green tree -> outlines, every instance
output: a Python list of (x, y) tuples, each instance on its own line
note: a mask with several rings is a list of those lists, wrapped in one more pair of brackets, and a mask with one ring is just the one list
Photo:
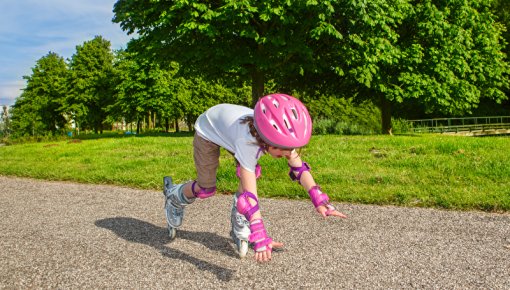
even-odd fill
[(119, 51), (115, 64), (116, 79), (115, 96), (115, 101), (108, 109), (112, 117), (119, 119), (123, 118), (128, 122), (137, 122), (138, 126), (137, 131), (139, 132), (141, 126), (142, 120), (148, 120), (147, 125), (155, 113), (164, 119), (169, 118), (182, 118), (182, 111), (170, 109), (176, 97), (175, 82), (174, 76), (178, 69), (175, 64), (167, 69), (161, 69), (159, 65), (144, 58), (136, 54), (125, 51)]
[(220, 75), (224, 77), (234, 73), (251, 79), (253, 102), (264, 93), (264, 85), (272, 81), (276, 90), (287, 92), (297, 89), (319, 96), (324, 94), (347, 98), (354, 97), (359, 103), (369, 98), (379, 105), (382, 115), (382, 132), (391, 132), (391, 105), (416, 100), (426, 111), (454, 115), (469, 113), (485, 98), (500, 102), (506, 98), (503, 91), (508, 85), (507, 79), (509, 67), (502, 52), (503, 44), (500, 40), (503, 26), (495, 21), (488, 0), (440, 0), (304, 1), (244, 1), (228, 0), (211, 2), (202, 0), (158, 1), (119, 0), (114, 6), (115, 20), (125, 30), (139, 36), (129, 44), (132, 48), (158, 58), (178, 61), (185, 68), (208, 75)]
[(107, 116), (106, 109), (113, 101), (113, 86), (111, 82), (113, 75), (113, 63), (114, 55), (111, 49), (111, 45), (109, 41), (100, 36), (96, 36), (93, 40), (87, 41), (76, 47), (76, 52), (72, 57), (69, 64), (70, 70), (69, 79), (70, 89), (65, 110), (71, 114), (80, 126), (92, 128), (96, 132), (103, 132), (103, 125)]
[(178, 85), (177, 104), (174, 104), (174, 107), (179, 107), (183, 114), (189, 130), (192, 130), (192, 126), (200, 114), (201, 114), (211, 106), (222, 103), (231, 103), (248, 106), (251, 99), (250, 94), (250, 88), (238, 81), (229, 82), (223, 81), (213, 81), (204, 79), (200, 77), (192, 78), (178, 78)]
[(28, 136), (45, 135), (45, 129), (41, 121), (41, 117), (37, 113), (37, 107), (33, 101), (34, 97), (28, 92), (22, 92), (22, 94), (16, 99), (15, 103), (12, 107), (11, 112), (12, 135), (17, 137), (22, 136)]
[(285, 75), (302, 75), (306, 71), (317, 71), (324, 67), (331, 68), (321, 61), (321, 56), (315, 53), (318, 45), (315, 40), (320, 36), (341, 37), (328, 21), (332, 18), (334, 9), (330, 1), (264, 1), (248, 0), (242, 1), (234, 0), (212, 1), (197, 0), (159, 1), (118, 0), (114, 8), (115, 16), (113, 20), (129, 33), (136, 33), (138, 37), (130, 42), (130, 47), (151, 56), (155, 56), (161, 61), (175, 61), (181, 64), (182, 70), (190, 70), (213, 79), (219, 76), (225, 80), (234, 74), (252, 82), (252, 104), (264, 94), (264, 86), (267, 81), (280, 78)]
[(67, 65), (62, 57), (55, 53), (50, 52), (45, 56), (38, 60), (30, 76), (23, 76), (27, 83), (22, 94), (16, 101), (12, 111), (13, 127), (18, 135), (41, 135), (48, 132), (55, 133), (60, 129), (66, 128), (67, 122), (64, 114), (61, 110), (65, 98), (66, 90)]
[(500, 102), (506, 98), (503, 91), (508, 85), (507, 79), (509, 67), (502, 52), (503, 44), (500, 40), (503, 26), (495, 22), (487, 1), (461, 0), (434, 1), (388, 0), (375, 0), (373, 1), (338, 1), (335, 5), (334, 26), (343, 37), (340, 41), (332, 43), (329, 58), (334, 69), (325, 75), (317, 75), (325, 81), (325, 86), (330, 92), (335, 90), (355, 96), (358, 102), (364, 99), (372, 99), (381, 108), (383, 133), (391, 132), (391, 106), (400, 103), (417, 103), (428, 112), (455, 115), (460, 115), (472, 112), (484, 98)]
[[(505, 30), (502, 34), (502, 37), (505, 43), (505, 47), (503, 50), (508, 58), (510, 55), (510, 1), (504, 0), (494, 0), (492, 8), (493, 13), (497, 16), (500, 23), (505, 26)], [(500, 108), (498, 109), (504, 111), (508, 114), (510, 110), (510, 102), (508, 99), (505, 103), (506, 107), (504, 108)], [(507, 89), (506, 92), (507, 95), (510, 99), (510, 89)], [(507, 83), (510, 83), (510, 74), (507, 78)]]
[(492, 0), (492, 9), (493, 13), (497, 16), (498, 21), (505, 26), (505, 30), (502, 34), (502, 38), (506, 41), (506, 46), (504, 50), (508, 56), (510, 53), (510, 1), (504, 0)]
[(135, 120), (139, 123), (150, 115), (156, 114), (164, 124), (166, 130), (168, 131), (170, 121), (178, 122), (183, 119), (187, 123), (190, 130), (197, 117), (210, 106), (223, 102), (247, 104), (250, 96), (246, 94), (247, 88), (234, 81), (229, 83), (216, 81), (207, 81), (197, 76), (183, 76), (178, 74), (180, 67), (177, 63), (173, 62), (165, 66), (154, 62), (135, 52), (121, 51), (117, 56), (115, 67), (117, 77), (115, 103), (107, 109), (115, 119), (124, 118), (130, 122)]
[(0, 118), (2, 121), (2, 125), (1, 130), (2, 136), (7, 137), (9, 136), (11, 128), (11, 119), (9, 115), (9, 111), (7, 106), (4, 105), (2, 108), (2, 114), (1, 112)]

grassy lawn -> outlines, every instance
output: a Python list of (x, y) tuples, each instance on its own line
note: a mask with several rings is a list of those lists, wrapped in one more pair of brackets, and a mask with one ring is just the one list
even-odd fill
[[(498, 212), (510, 212), (510, 138), (500, 137), (455, 137), (436, 135), (402, 136), (340, 136), (326, 135), (313, 137), (309, 145), (301, 151), (303, 159), (311, 165), (315, 179), (333, 200), (353, 203), (384, 204)], [(0, 175), (20, 176), (51, 180), (67, 180), (87, 183), (110, 184), (157, 190), (161, 188), (163, 175), (172, 175), (176, 181), (184, 181), (196, 178), (192, 155), (192, 136), (184, 134), (169, 134), (157, 136), (121, 136), (113, 138), (89, 139), (72, 142), (64, 141), (20, 144), (0, 147)], [(285, 160), (272, 158), (268, 156), (261, 157), (262, 177), (259, 182), (259, 194), (266, 197), (307, 198), (307, 193), (299, 186), (288, 178), (288, 170)], [(221, 164), (218, 174), (218, 190), (223, 193), (230, 193), (238, 187), (233, 158), (224, 150), (221, 157)]]

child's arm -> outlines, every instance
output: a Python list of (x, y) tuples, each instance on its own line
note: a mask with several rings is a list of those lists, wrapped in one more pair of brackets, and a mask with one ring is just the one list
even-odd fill
[[(294, 149), (287, 158), (289, 167), (292, 167), (291, 171), (296, 179), (303, 187), (309, 194), (316, 209), (322, 216), (336, 216), (344, 218), (347, 218), (347, 216), (336, 210), (329, 202), (329, 197), (324, 193), (322, 193), (313, 178), (308, 167), (304, 164), (299, 155)], [(299, 170), (292, 170), (297, 168)]]
[[(239, 191), (242, 193), (252, 193), (257, 200), (249, 197), (247, 198), (252, 208), (258, 206), (258, 199), (256, 183), (256, 176), (254, 172), (251, 172), (241, 167), (240, 172), (240, 180)], [(262, 216), (259, 209), (249, 215), (250, 228), (252, 232), (250, 239), (254, 238), (255, 245), (259, 240), (255, 237), (253, 235), (261, 237), (262, 242), (266, 239), (270, 239), (267, 235), (264, 226), (262, 222)], [(263, 262), (271, 260), (271, 253), (273, 248), (279, 248), (283, 247), (283, 244), (275, 241), (270, 240), (268, 246), (259, 251), (256, 250), (255, 259), (259, 262)], [(239, 200), (238, 202), (238, 209), (240, 213), (244, 214), (239, 206)]]

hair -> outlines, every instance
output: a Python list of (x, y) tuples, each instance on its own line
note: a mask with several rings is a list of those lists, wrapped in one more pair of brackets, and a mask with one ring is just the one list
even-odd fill
[(241, 124), (247, 124), (249, 128), (250, 134), (255, 138), (258, 145), (264, 148), (264, 150), (265, 152), (269, 145), (261, 138), (258, 132), (255, 127), (254, 122), (254, 118), (251, 116), (247, 116), (241, 119)]

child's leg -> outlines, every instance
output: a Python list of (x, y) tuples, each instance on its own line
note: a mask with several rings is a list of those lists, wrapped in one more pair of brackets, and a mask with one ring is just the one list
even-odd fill
[(180, 227), (183, 219), (185, 206), (191, 204), (197, 198), (206, 198), (212, 196), (216, 190), (216, 173), (219, 162), (220, 149), (218, 145), (208, 141), (195, 134), (193, 143), (194, 147), (194, 159), (198, 177), (196, 181), (192, 181), (182, 184), (173, 184), (171, 177), (164, 177), (165, 211), (171, 239), (175, 238), (176, 234), (176, 228)]
[(189, 182), (184, 189), (184, 194), (188, 197), (208, 198), (214, 194), (216, 190), (216, 174), (219, 166), (220, 146), (217, 145), (201, 137), (196, 133), (193, 141), (194, 153), (194, 159), (197, 175), (197, 179), (193, 182)]

